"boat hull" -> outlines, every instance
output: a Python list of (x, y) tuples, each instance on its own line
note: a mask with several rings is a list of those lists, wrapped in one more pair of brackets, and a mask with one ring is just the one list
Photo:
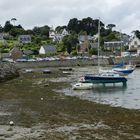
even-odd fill
[(121, 70), (117, 69), (114, 69), (114, 71), (127, 75), (132, 73), (134, 70), (135, 69), (127, 70), (123, 70), (119, 69)]
[(78, 83), (74, 85), (73, 86), (73, 90), (85, 90), (92, 89), (93, 88), (93, 84), (92, 83), (88, 83), (80, 82), (82, 83)]
[(94, 83), (123, 83), (127, 82), (127, 79), (124, 77), (107, 77), (92, 75), (87, 75), (84, 77), (85, 81), (85, 82)]

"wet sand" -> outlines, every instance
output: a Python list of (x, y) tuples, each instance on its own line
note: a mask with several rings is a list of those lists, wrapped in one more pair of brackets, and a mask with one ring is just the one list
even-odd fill
[[(140, 110), (131, 110), (118, 107), (112, 107), (108, 105), (103, 105), (92, 102), (85, 100), (81, 100), (77, 97), (73, 97), (67, 96), (64, 93), (60, 92), (63, 88), (71, 88), (69, 77), (67, 74), (63, 74), (60, 70), (56, 69), (52, 69), (52, 74), (42, 74), (39, 69), (33, 73), (21, 73), (21, 76), (18, 78), (1, 84), (0, 91), (0, 139), (13, 140), (73, 140), (87, 140), (91, 139), (108, 140), (119, 140), (140, 139)], [(14, 126), (10, 126), (9, 123), (11, 120), (14, 122)]]

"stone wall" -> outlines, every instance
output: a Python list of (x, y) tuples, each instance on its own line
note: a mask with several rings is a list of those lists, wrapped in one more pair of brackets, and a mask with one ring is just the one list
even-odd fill
[(136, 57), (131, 57), (127, 56), (129, 57), (117, 58), (112, 58), (113, 63), (116, 64), (117, 64), (123, 61), (123, 62), (127, 64), (131, 63), (134, 64), (138, 67), (140, 66), (140, 56)]
[[(80, 66), (93, 65), (97, 65), (97, 59), (92, 60), (86, 59), (78, 59), (74, 60), (59, 60), (47, 61), (31, 62), (16, 62), (15, 65), (17, 68), (30, 68), (45, 67), (65, 67)], [(100, 61), (99, 61), (101, 65), (109, 65), (109, 63), (108, 59), (102, 58), (100, 58)]]

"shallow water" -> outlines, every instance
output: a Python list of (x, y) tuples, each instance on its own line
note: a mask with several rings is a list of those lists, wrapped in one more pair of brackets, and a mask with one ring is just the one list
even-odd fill
[[(71, 88), (67, 89), (69, 88), (62, 90), (64, 91), (66, 95), (75, 96), (77, 96), (82, 99), (97, 102), (103, 104), (108, 104), (114, 106), (120, 106), (125, 108), (134, 109), (140, 109), (140, 69), (137, 68), (132, 74), (128, 76), (127, 87), (123, 87), (121, 83), (114, 86), (113, 84), (107, 84), (105, 87), (102, 85), (95, 86), (92, 90), (72, 90)], [(77, 68), (73, 74), (70, 78), (72, 79), (72, 85), (77, 82), (77, 81), (80, 77), (86, 73), (93, 73), (91, 72), (96, 70), (95, 69), (94, 67), (87, 67), (85, 68)]]

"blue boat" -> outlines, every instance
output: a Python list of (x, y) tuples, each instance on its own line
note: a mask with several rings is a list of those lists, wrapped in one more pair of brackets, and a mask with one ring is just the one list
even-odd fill
[(113, 68), (113, 71), (117, 72), (121, 74), (128, 75), (132, 73), (135, 69), (136, 66), (134, 65), (126, 65), (122, 67), (119, 67)]
[(110, 83), (121, 83), (126, 84), (127, 80), (124, 76), (120, 76), (119, 74), (109, 73), (104, 73), (100, 74), (96, 74), (98, 75), (94, 74), (88, 74), (84, 76), (84, 81), (82, 82), (92, 83), (96, 84), (103, 83), (101, 84)]

